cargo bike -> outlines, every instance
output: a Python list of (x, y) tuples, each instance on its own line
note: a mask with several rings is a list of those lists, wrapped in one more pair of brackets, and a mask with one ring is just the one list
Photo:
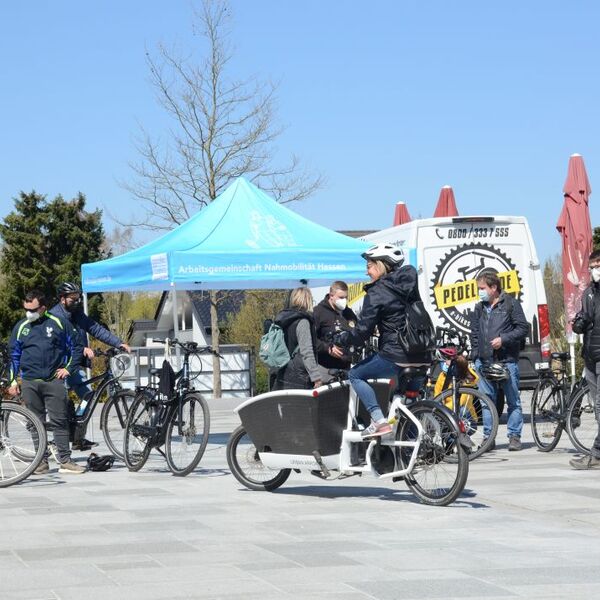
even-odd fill
[(236, 408), (241, 424), (231, 435), (226, 450), (227, 460), (232, 473), (241, 484), (250, 489), (272, 491), (284, 484), (292, 472), (308, 472), (323, 480), (338, 480), (353, 476), (369, 475), (379, 480), (393, 483), (403, 480), (414, 495), (425, 504), (443, 506), (456, 501), (467, 481), (469, 464), (467, 450), (462, 444), (459, 427), (452, 413), (440, 403), (407, 397), (406, 386), (411, 377), (422, 377), (424, 372), (421, 368), (409, 367), (402, 370), (397, 383), (388, 379), (370, 381), (376, 392), (379, 403), (393, 427), (392, 435), (363, 439), (362, 428), (369, 423), (367, 414), (347, 381), (336, 381), (313, 390), (291, 390), (273, 391), (253, 397)]

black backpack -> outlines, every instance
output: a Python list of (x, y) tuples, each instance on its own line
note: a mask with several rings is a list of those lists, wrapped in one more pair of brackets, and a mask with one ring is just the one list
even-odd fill
[(405, 315), (402, 318), (400, 326), (397, 331), (398, 343), (407, 355), (426, 353), (434, 349), (436, 341), (434, 325), (421, 299), (406, 305)]

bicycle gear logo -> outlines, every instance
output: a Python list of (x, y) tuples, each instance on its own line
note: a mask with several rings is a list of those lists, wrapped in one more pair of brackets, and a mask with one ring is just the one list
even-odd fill
[(476, 243), (457, 247), (444, 256), (436, 267), (431, 282), (432, 298), (435, 309), (447, 326), (457, 328), (463, 332), (470, 332), (470, 321), (474, 306), (479, 299), (476, 278), (482, 273), (488, 271), (495, 273), (501, 280), (503, 290), (521, 300), (522, 292), (521, 278), (514, 263), (500, 250), (490, 245)]

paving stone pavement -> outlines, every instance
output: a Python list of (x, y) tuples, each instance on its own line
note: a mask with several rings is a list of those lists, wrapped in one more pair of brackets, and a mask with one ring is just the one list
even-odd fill
[[(225, 443), (237, 420), (228, 401), (211, 402), (211, 440), (198, 470), (184, 479), (171, 476), (161, 456), (153, 457), (140, 473), (130, 473), (120, 464), (107, 472), (59, 476), (54, 465), (49, 475), (31, 477), (23, 484), (0, 490), (0, 600), (146, 600), (209, 599), (404, 600), (432, 598), (453, 599), (588, 599), (600, 594), (600, 472), (576, 472), (567, 465), (574, 454), (565, 435), (555, 452), (544, 454), (535, 449), (526, 423), (523, 452), (507, 452), (506, 425), (500, 427), (497, 449), (472, 463), (466, 491), (452, 507), (438, 508), (420, 505), (401, 482), (396, 484), (355, 477), (338, 482), (322, 482), (308, 475), (293, 474), (285, 485), (274, 493), (252, 492), (241, 487), (226, 468)], [(75, 460), (85, 461), (87, 453), (74, 453)], [(102, 440), (97, 426), (93, 433), (96, 440)]]

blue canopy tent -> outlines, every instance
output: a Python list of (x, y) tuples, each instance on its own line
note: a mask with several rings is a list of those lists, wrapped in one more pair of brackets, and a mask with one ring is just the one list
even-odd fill
[(114, 258), (82, 265), (82, 287), (85, 292), (165, 290), (292, 288), (304, 283), (313, 285), (329, 283), (337, 279), (352, 282), (365, 280), (365, 263), (361, 255), (371, 244), (335, 232), (306, 219), (277, 202), (244, 178), (238, 178), (212, 203), (172, 231), (146, 245)]

